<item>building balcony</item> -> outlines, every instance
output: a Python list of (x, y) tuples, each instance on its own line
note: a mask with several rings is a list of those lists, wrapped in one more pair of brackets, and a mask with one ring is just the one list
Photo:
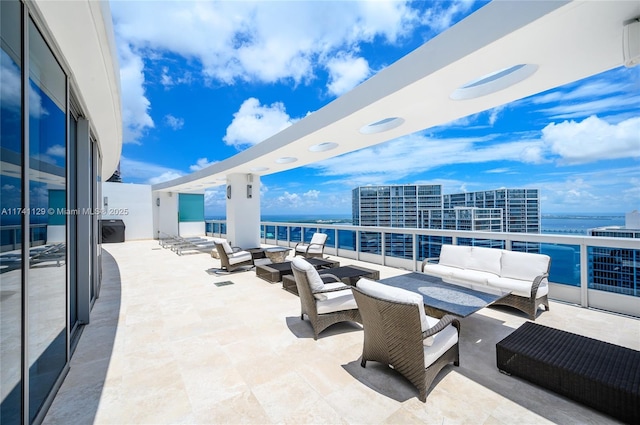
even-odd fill
[[(179, 255), (160, 247), (156, 241), (147, 240), (103, 245), (102, 289), (71, 360), (70, 370), (45, 418), (44, 424), (75, 423), (263, 423), (536, 423), (617, 423), (612, 418), (520, 379), (497, 372), (495, 344), (528, 320), (521, 312), (505, 307), (489, 307), (461, 320), (460, 367), (446, 366), (424, 404), (417, 399), (417, 391), (395, 371), (372, 362), (361, 368), (363, 334), (359, 324), (339, 323), (325, 330), (315, 342), (309, 322), (300, 320), (300, 298), (282, 289), (282, 285), (257, 278), (254, 270), (215, 274), (221, 263), (207, 254)], [(535, 322), (624, 346), (640, 351), (640, 319), (551, 300), (550, 311), (540, 312)], [(402, 269), (329, 253), (329, 257), (344, 265), (353, 264), (379, 270), (381, 279), (407, 272)], [(384, 258), (388, 264), (402, 259)]]

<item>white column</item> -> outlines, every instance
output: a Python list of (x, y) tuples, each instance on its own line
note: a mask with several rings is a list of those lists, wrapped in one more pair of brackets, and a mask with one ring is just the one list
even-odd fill
[(252, 174), (231, 174), (227, 176), (227, 197), (226, 210), (227, 232), (227, 240), (234, 246), (245, 248), (260, 247), (260, 177)]

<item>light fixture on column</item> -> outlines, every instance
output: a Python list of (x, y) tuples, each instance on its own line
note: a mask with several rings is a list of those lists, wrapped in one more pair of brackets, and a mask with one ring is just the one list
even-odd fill
[(229, 185), (227, 185), (226, 192), (227, 199), (231, 199), (231, 186)]

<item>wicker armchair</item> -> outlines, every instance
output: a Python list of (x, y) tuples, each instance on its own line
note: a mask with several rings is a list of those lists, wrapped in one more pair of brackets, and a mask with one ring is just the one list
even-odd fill
[(362, 320), (351, 290), (334, 275), (326, 274), (320, 275), (316, 269), (304, 259), (296, 256), (292, 261), (292, 269), (301, 304), (301, 320), (304, 320), (304, 315), (306, 314), (312, 326), (315, 340), (317, 340), (319, 333), (328, 327), (336, 323), (346, 321), (352, 321), (362, 324)]
[(425, 315), (422, 296), (404, 289), (396, 288), (363, 278), (352, 289), (363, 320), (364, 342), (361, 366), (366, 367), (366, 361), (376, 361), (391, 366), (411, 382), (419, 390), (419, 400), (426, 402), (427, 394), (438, 373), (449, 363), (459, 366), (459, 349), (458, 340), (460, 325), (459, 321), (449, 314), (439, 320)]
[(301, 242), (295, 245), (294, 250), (294, 256), (301, 255), (306, 258), (317, 257), (323, 257), (324, 253), (324, 250), (327, 238), (327, 234), (321, 233), (314, 233), (314, 234), (311, 240), (308, 244)]
[(213, 240), (221, 262), (221, 268), (229, 272), (233, 271), (244, 266), (253, 266), (254, 264), (252, 256), (250, 252), (244, 251), (237, 247), (232, 248), (226, 240), (217, 238)]

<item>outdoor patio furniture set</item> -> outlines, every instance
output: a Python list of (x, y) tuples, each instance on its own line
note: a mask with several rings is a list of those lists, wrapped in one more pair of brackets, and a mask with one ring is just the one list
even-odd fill
[[(378, 271), (358, 266), (340, 266), (339, 262), (323, 258), (324, 246), (309, 253), (310, 244), (295, 249), (292, 261), (273, 262), (256, 266), (256, 276), (272, 283), (282, 281), (283, 288), (299, 296), (301, 308), (300, 319), (309, 319), (315, 340), (326, 328), (336, 323), (348, 321), (362, 324), (364, 336), (361, 366), (365, 368), (368, 361), (375, 361), (388, 365), (405, 377), (418, 389), (418, 398), (425, 403), (431, 386), (440, 371), (449, 364), (459, 366), (459, 344), (460, 320), (489, 305), (508, 305), (523, 312), (533, 321), (540, 304), (549, 309), (547, 280), (551, 259), (545, 255), (521, 253), (489, 248), (443, 245), (438, 263), (433, 263), (434, 259), (427, 259), (422, 263), (423, 273), (414, 272), (380, 280)], [(628, 423), (640, 423), (640, 352), (528, 322), (497, 344), (496, 351), (498, 369), (573, 399)], [(215, 242), (223, 267), (230, 271), (244, 265), (254, 265), (252, 255), (260, 255), (260, 250), (244, 251), (232, 248), (224, 240)]]

